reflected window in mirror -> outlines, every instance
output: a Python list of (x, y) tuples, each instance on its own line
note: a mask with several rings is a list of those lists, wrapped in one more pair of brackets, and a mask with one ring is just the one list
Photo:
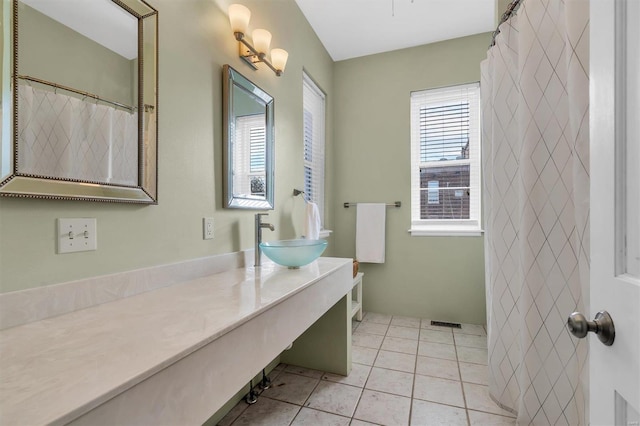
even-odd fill
[(254, 115), (239, 116), (235, 118), (235, 135), (234, 146), (239, 147), (235, 150), (233, 173), (234, 179), (234, 187), (237, 193), (259, 197), (266, 197), (265, 177), (266, 165), (266, 154), (265, 123), (264, 114), (252, 114)]
[(303, 113), (304, 145), (304, 183), (305, 199), (317, 204), (321, 219), (321, 228), (324, 229), (324, 217), (325, 157), (325, 100), (326, 96), (320, 88), (307, 74), (303, 72)]
[(225, 124), (223, 142), (224, 168), (224, 208), (261, 209), (273, 209), (273, 113), (274, 101), (272, 97), (226, 64), (223, 68), (223, 120)]

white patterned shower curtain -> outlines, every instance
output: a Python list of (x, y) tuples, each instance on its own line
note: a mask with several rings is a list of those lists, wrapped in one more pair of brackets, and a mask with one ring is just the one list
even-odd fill
[(18, 171), (22, 174), (135, 186), (138, 185), (138, 125), (137, 114), (73, 97), (60, 93), (40, 89), (24, 84), (20, 84), (18, 102), (19, 113), (18, 132)]
[(588, 424), (588, 348), (586, 340), (573, 338), (566, 329), (566, 318), (574, 311), (588, 311), (589, 249), (589, 135), (588, 111), (589, 91), (589, 4), (587, 0), (523, 0), (517, 14), (499, 27), (501, 31), (482, 66), (483, 152), (487, 313), (489, 356), (489, 392), (502, 407), (517, 413), (518, 424)]

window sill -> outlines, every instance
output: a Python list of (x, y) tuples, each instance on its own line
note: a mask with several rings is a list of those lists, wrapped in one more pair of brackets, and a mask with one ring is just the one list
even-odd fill
[(408, 230), (412, 237), (433, 236), (440, 236), (463, 237), (475, 237), (482, 236), (485, 230), (466, 230), (444, 229), (439, 230), (431, 229), (425, 229), (413, 228)]

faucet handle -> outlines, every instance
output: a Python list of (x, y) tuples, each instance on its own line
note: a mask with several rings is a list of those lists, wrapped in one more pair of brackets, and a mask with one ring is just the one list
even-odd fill
[(262, 216), (268, 216), (268, 213), (257, 213), (255, 214), (256, 218)]

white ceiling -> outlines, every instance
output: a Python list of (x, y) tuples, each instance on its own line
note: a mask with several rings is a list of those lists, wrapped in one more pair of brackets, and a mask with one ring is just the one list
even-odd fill
[(400, 49), (495, 30), (496, 21), (496, 0), (295, 0), (334, 61), (341, 60)]

